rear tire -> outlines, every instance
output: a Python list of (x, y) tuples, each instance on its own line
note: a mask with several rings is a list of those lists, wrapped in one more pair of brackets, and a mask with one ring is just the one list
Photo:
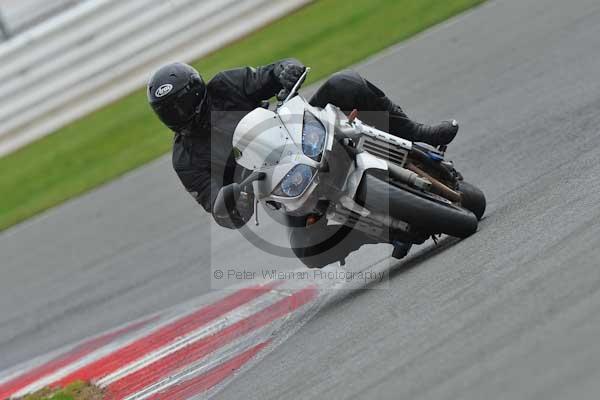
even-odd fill
[(484, 193), (480, 189), (473, 185), (462, 180), (459, 184), (459, 190), (462, 194), (462, 206), (467, 209), (474, 213), (478, 220), (481, 220), (485, 212), (486, 208), (486, 199)]
[(434, 234), (447, 234), (454, 237), (465, 238), (477, 232), (478, 221), (475, 215), (470, 211), (433, 197), (424, 197), (428, 194), (419, 195), (408, 190), (393, 185), (368, 173), (363, 178), (356, 195), (357, 202), (372, 212), (390, 216), (394, 218), (408, 223), (413, 229)]

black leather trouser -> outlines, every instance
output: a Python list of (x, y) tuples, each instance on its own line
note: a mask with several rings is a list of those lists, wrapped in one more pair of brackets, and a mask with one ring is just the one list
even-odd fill
[(334, 74), (320, 87), (310, 100), (311, 105), (323, 108), (330, 103), (335, 105), (345, 112), (349, 112), (356, 108), (359, 112), (359, 118), (364, 122), (379, 129), (408, 140), (414, 141), (418, 124), (412, 121), (404, 112), (402, 108), (389, 99), (384, 92), (353, 70), (345, 70)]

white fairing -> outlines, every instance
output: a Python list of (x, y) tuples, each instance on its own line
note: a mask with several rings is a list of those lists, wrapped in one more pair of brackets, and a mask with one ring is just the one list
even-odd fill
[(284, 152), (290, 153), (295, 153), (299, 150), (296, 146), (276, 113), (262, 108), (258, 108), (245, 116), (239, 123), (235, 130), (232, 143), (236, 154), (236, 162), (248, 170), (258, 170), (262, 168), (279, 164), (282, 158)]
[[(318, 169), (321, 164), (304, 155), (302, 148), (303, 117), (305, 110), (310, 110), (315, 116), (322, 118), (323, 111), (312, 107), (301, 97), (297, 96), (275, 112), (260, 108), (253, 111), (244, 117), (237, 126), (232, 141), (237, 163), (247, 169), (267, 173), (266, 179), (254, 183), (255, 192), (260, 200), (269, 197), (279, 199), (285, 206), (288, 211), (292, 211), (302, 206), (303, 200), (311, 194), (318, 183), (315, 179), (301, 195), (295, 198), (283, 198), (272, 195), (273, 191), (293, 167), (299, 164), (305, 164), (314, 168)], [(334, 141), (331, 136), (328, 141)]]
[[(305, 113), (310, 113), (319, 120), (325, 129), (326, 137), (323, 155), (332, 150), (336, 131), (352, 135), (370, 136), (406, 149), (411, 149), (412, 143), (365, 125), (357, 119), (350, 125), (346, 116), (336, 106), (328, 105), (323, 109), (312, 107), (302, 96), (296, 96), (283, 105), (275, 112), (260, 108), (251, 112), (240, 121), (234, 133), (233, 145), (237, 163), (247, 169), (266, 173), (265, 179), (254, 182), (254, 192), (259, 200), (273, 200), (283, 205), (287, 211), (294, 211), (302, 208), (319, 183), (319, 170), (325, 158), (316, 161), (305, 155), (302, 148), (304, 117)], [(349, 170), (345, 186), (346, 196), (353, 198), (366, 170), (371, 169), (387, 170), (387, 162), (367, 152), (362, 152), (356, 156), (354, 166)], [(283, 197), (276, 195), (281, 182), (292, 169), (299, 164), (307, 165), (313, 168), (315, 175), (304, 191), (296, 197)]]
[[(278, 114), (282, 121), (288, 129), (288, 131), (294, 142), (298, 144), (300, 153), (302, 153), (301, 147), (302, 139), (303, 119), (305, 112), (310, 113), (319, 119), (322, 123), (328, 119), (328, 115), (326, 111), (311, 106), (305, 99), (300, 96), (296, 96), (278, 110)], [(330, 124), (325, 123), (325, 128), (328, 133), (333, 132), (328, 125)]]

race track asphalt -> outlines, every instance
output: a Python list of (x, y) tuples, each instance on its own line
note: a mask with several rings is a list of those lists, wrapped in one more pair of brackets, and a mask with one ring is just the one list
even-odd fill
[[(379, 55), (355, 68), (396, 98), (414, 118), (429, 122), (455, 117), (463, 123), (460, 135), (448, 153), (468, 180), (479, 185), (488, 195), (489, 209), (477, 235), (462, 241), (445, 239), (439, 248), (424, 245), (393, 269), (387, 287), (345, 292), (288, 340), (216, 396), (225, 399), (335, 398), (446, 399), (598, 398), (600, 391), (600, 185), (600, 39), (600, 3), (596, 0), (495, 0)], [(264, 264), (296, 269), (298, 262), (264, 255), (233, 233), (211, 228), (209, 220), (189, 199), (172, 173), (165, 157), (114, 182), (0, 235), (0, 369), (210, 291), (210, 266), (230, 265), (258, 258)], [(349, 260), (349, 265), (378, 261), (388, 246), (368, 247)], [(277, 240), (283, 231), (267, 222), (263, 228)]]

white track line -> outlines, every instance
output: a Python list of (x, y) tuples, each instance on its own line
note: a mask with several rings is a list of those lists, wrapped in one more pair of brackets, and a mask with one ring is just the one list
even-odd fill
[(195, 342), (212, 335), (232, 325), (257, 313), (287, 296), (287, 294), (272, 290), (214, 320), (208, 324), (151, 353), (145, 355), (135, 361), (104, 377), (96, 381), (96, 384), (101, 387), (105, 387), (161, 359), (186, 347)]
[[(115, 352), (124, 347), (178, 320), (196, 312), (208, 304), (202, 304), (191, 309), (185, 313), (173, 314), (158, 323), (141, 330), (136, 335), (115, 340), (115, 341), (91, 353), (74, 363), (64, 367), (48, 375), (16, 392), (12, 397), (21, 397), (39, 390), (50, 385), (55, 382), (60, 380), (81, 368)], [(119, 372), (126, 368), (132, 368), (130, 373), (146, 365), (145, 362), (137, 368), (133, 365), (139, 363), (137, 361), (117, 371)], [(269, 295), (274, 296), (273, 292), (279, 292), (272, 290), (251, 301), (252, 303), (259, 302), (262, 297)], [(236, 308), (224, 316), (235, 316)], [(178, 339), (176, 343), (186, 340), (189, 335), (187, 335), (182, 338)], [(210, 326), (222, 321), (223, 317), (215, 321)], [(151, 353), (159, 358), (157, 352)], [(191, 335), (198, 334), (198, 331), (194, 331)], [(141, 357), (145, 360), (149, 357)], [(284, 296), (284, 294), (279, 294), (279, 296)], [(171, 353), (167, 351), (166, 355)], [(216, 300), (213, 303), (220, 301)]]
[[(282, 287), (277, 287), (238, 307), (192, 332), (176, 339), (162, 348), (145, 355), (141, 354), (140, 358), (95, 382), (101, 387), (105, 387), (147, 366), (160, 359), (186, 347), (195, 342), (218, 332), (233, 324), (251, 316), (299, 290), (308, 287), (311, 282), (288, 282)], [(183, 314), (180, 307), (157, 314), (161, 316), (157, 321), (135, 332), (129, 333), (98, 349), (71, 364), (57, 370), (32, 383), (15, 393), (10, 398), (21, 397), (46, 387), (80, 369), (166, 326), (197, 311), (203, 307), (217, 302), (223, 298), (213, 299), (210, 303), (201, 302), (204, 296), (188, 303)], [(249, 333), (242, 338), (214, 352), (193, 364), (195, 367), (181, 372), (181, 379), (177, 378), (177, 382), (184, 380), (189, 376), (207, 370), (233, 356), (232, 351), (246, 349), (238, 347), (243, 343), (250, 343), (247, 347), (257, 343), (247, 340), (257, 337), (256, 332), (271, 332), (290, 316), (279, 319), (256, 331)], [(3, 376), (3, 380), (9, 379), (36, 367), (39, 363), (28, 362), (18, 369), (14, 369)], [(172, 384), (163, 381), (158, 387), (159, 392)], [(75, 348), (77, 344), (51, 354), (59, 356), (64, 350)], [(259, 340), (263, 341), (269, 338), (260, 336)], [(37, 360), (48, 360), (48, 355)], [(305, 309), (303, 305), (299, 310)]]
[(247, 350), (268, 339), (273, 332), (277, 321), (274, 322), (256, 331), (252, 332), (229, 344), (216, 350), (216, 351), (193, 363), (170, 376), (164, 378), (147, 387), (142, 390), (127, 397), (123, 400), (144, 400), (158, 393), (209, 371), (233, 358)]
[(37, 381), (30, 384), (12, 395), (11, 398), (19, 397), (23, 397), (29, 394), (37, 391), (61, 379), (75, 371), (104, 357), (140, 339), (141, 338), (150, 334), (155, 330), (164, 325), (162, 324), (151, 325), (133, 333), (124, 335), (103, 346), (75, 362), (41, 378)]

